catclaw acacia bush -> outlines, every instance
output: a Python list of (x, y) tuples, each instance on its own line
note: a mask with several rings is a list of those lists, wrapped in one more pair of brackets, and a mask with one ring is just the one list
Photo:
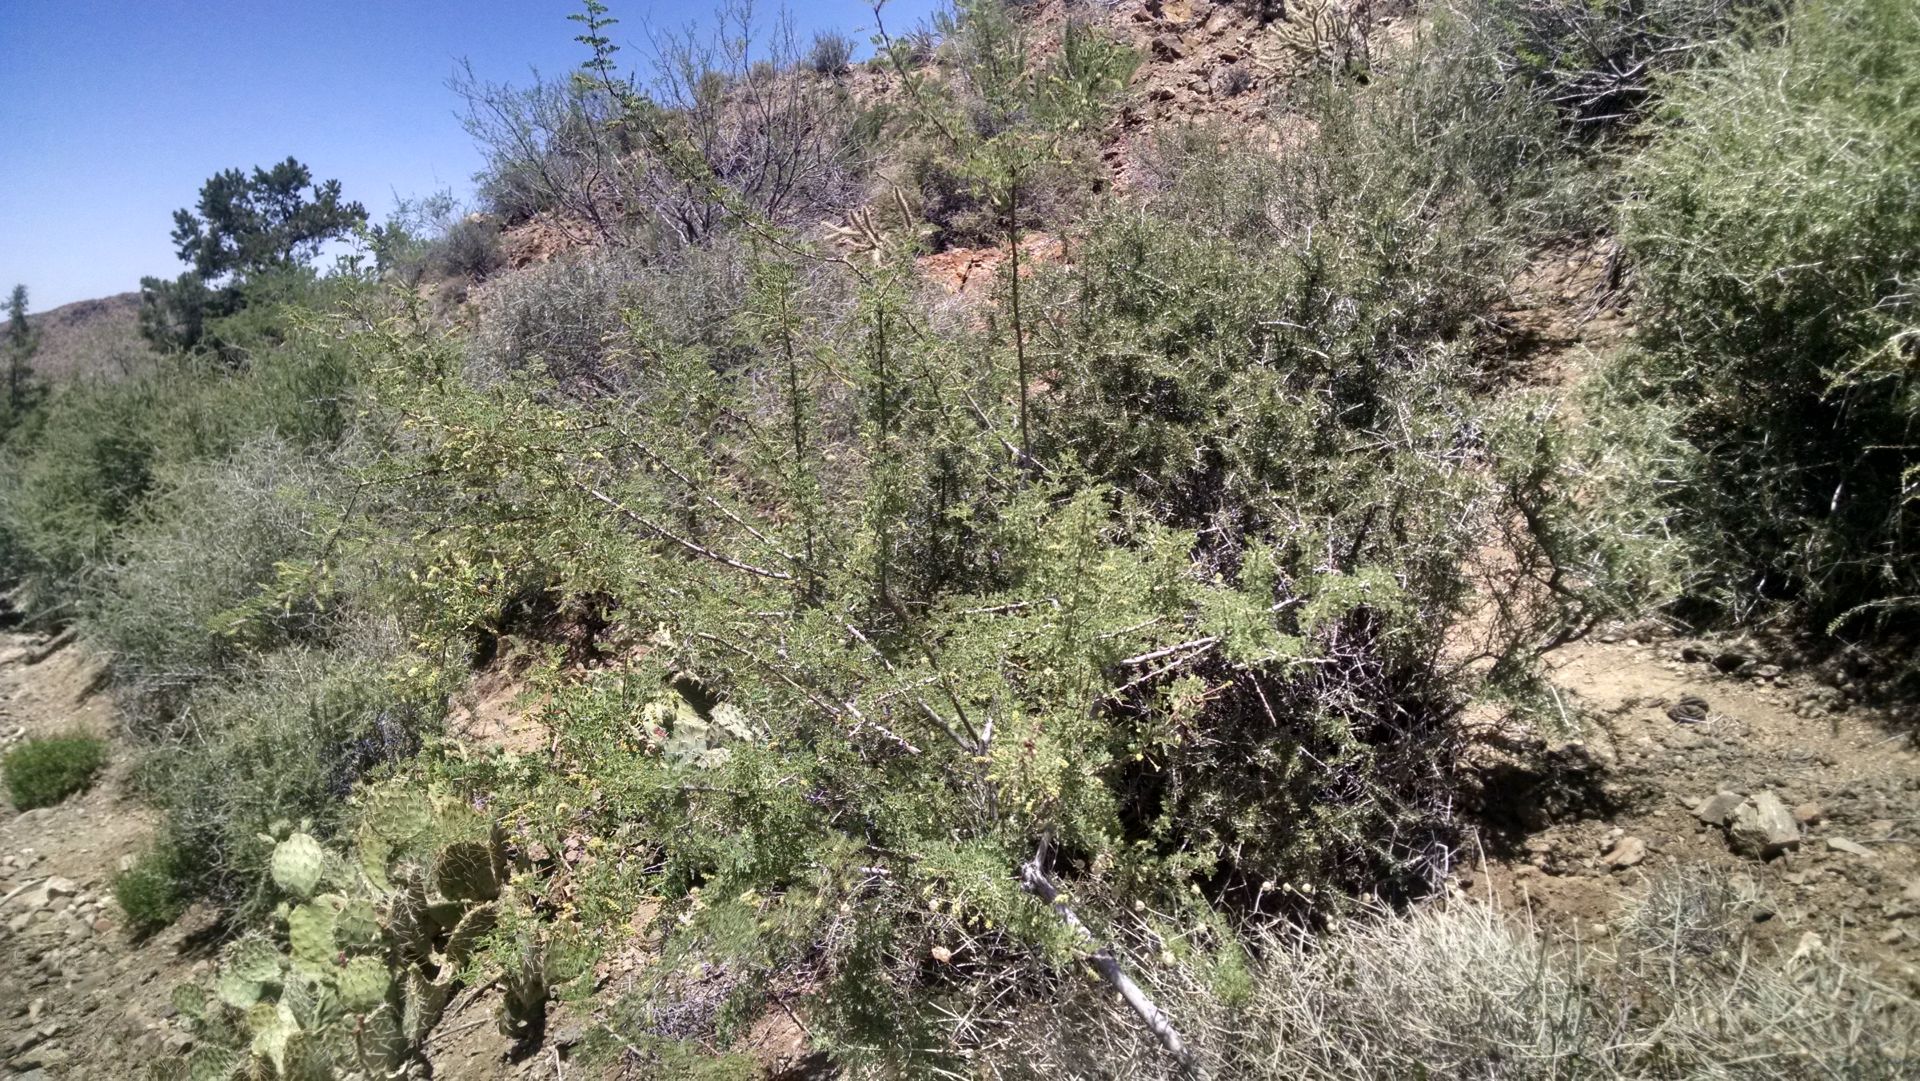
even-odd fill
[[(1087, 943), (1025, 891), (1046, 875), (1096, 929), (1141, 904), (1192, 928), (1222, 987), (1237, 983), (1229, 916), (1339, 912), (1353, 893), (1419, 894), (1446, 868), (1461, 711), (1488, 680), (1524, 677), (1525, 659), (1635, 601), (1656, 561), (1631, 550), (1658, 516), (1611, 500), (1638, 496), (1628, 450), (1598, 455), (1567, 417), (1492, 403), (1467, 339), (1532, 232), (1565, 217), (1552, 113), (1454, 55), (1370, 84), (1364, 102), (1319, 102), (1312, 147), (1276, 163), (1208, 159), (1171, 171), (1146, 208), (1112, 204), (1065, 238), (1069, 259), (1001, 280), (1003, 305), (956, 315), (919, 292), (907, 251), (883, 246), (878, 263), (805, 259), (805, 243), (760, 224), (741, 303), (723, 323), (693, 324), (664, 304), (609, 314), (617, 288), (581, 300), (583, 361), (621, 360), (621, 381), (595, 395), (555, 393), (578, 375), (528, 346), (502, 376), (473, 381), (453, 344), (398, 316), (357, 339), (380, 406), (405, 432), (374, 473), (413, 520), (420, 564), (393, 596), (422, 665), (466, 669), (474, 644), (531, 593), (603, 612), (589, 664), (535, 668), (555, 759), (448, 757), (433, 768), (490, 799), (528, 844), (558, 852), (583, 834), (600, 842), (591, 865), (541, 884), (558, 935), (589, 943), (643, 891), (661, 899), (670, 957), (629, 1008), (636, 1040), (727, 1039), (782, 978), (821, 988), (815, 1035), (853, 1067), (957, 1070), (972, 1039), (947, 1022), (987, 1001), (1043, 998)], [(1489, 572), (1530, 601), (1496, 613), (1475, 657), (1453, 652), (1474, 611), (1466, 558), (1502, 534), (1516, 556)], [(1611, 532), (1610, 519), (1651, 523), (1642, 534)]]
[(1785, 0), (1466, 0), (1449, 5), (1448, 14), (1467, 30), (1462, 42), (1497, 65), (1501, 77), (1511, 85), (1529, 87), (1556, 110), (1565, 123), (1583, 139), (1594, 139), (1617, 131), (1645, 117), (1664, 81), (1711, 55), (1742, 29), (1787, 7)]
[(1673, 83), (1654, 141), (1628, 165), (1637, 196), (1623, 210), (1623, 230), (1639, 281), (1639, 352), (1618, 379), (1629, 397), (1674, 402), (1683, 412), (1677, 429), (1698, 451), (1694, 466), (1675, 478), (1713, 577), (1701, 594), (1736, 615), (1760, 600), (1789, 599), (1801, 619), (1852, 632), (1874, 625), (1911, 628), (1920, 590), (1920, 530), (1912, 513), (1913, 483), (1920, 470), (1912, 436), (1920, 402), (1913, 360), (1920, 324), (1912, 283), (1920, 279), (1920, 210), (1914, 179), (1920, 168), (1920, 12), (1898, 0), (1805, 4), (1785, 23), (1777, 41), (1763, 40)]

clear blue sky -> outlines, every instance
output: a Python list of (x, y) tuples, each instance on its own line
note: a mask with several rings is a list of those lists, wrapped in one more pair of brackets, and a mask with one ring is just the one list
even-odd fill
[[(204, 179), (222, 168), (269, 164), (294, 155), (382, 219), (395, 200), (448, 188), (465, 199), (481, 159), (459, 123), (461, 104), (445, 83), (463, 57), (485, 81), (526, 81), (531, 68), (563, 75), (583, 56), (569, 0), (122, 0), (0, 0), (0, 291), (25, 282), (35, 311), (136, 288), (142, 274), (179, 274), (169, 235), (172, 210), (192, 204)], [(645, 27), (677, 28), (709, 13), (710, 3), (609, 0), (622, 60), (637, 64), (646, 50)], [(864, 45), (873, 20), (868, 0), (795, 0), (788, 4), (804, 41), (817, 29), (839, 29)], [(886, 22), (895, 31), (925, 19), (937, 0), (888, 0)], [(757, 10), (771, 17), (776, 5), (759, 2)]]

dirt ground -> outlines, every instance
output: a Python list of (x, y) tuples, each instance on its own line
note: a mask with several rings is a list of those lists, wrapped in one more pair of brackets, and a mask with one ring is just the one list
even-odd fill
[[(1920, 996), (1920, 765), (1911, 728), (1854, 704), (1837, 689), (1721, 642), (1609, 635), (1553, 654), (1551, 680), (1567, 716), (1567, 736), (1552, 741), (1530, 770), (1514, 759), (1504, 771), (1494, 750), (1477, 852), (1465, 854), (1452, 888), (1492, 899), (1508, 912), (1526, 914), (1544, 927), (1596, 937), (1643, 893), (1652, 877), (1671, 868), (1711, 868), (1752, 898), (1758, 940), (1791, 949), (1811, 933), (1868, 967), (1881, 984)], [(1736, 851), (1726, 829), (1701, 820), (1695, 810), (1720, 791), (1752, 798), (1770, 792), (1791, 812), (1800, 838), (1788, 850), (1770, 855)], [(1668, 709), (1690, 695), (1708, 703), (1705, 721), (1675, 721)], [(1540, 739), (1534, 734), (1508, 733), (1491, 744)], [(1715, 662), (1747, 661), (1736, 674), (1722, 673)]]

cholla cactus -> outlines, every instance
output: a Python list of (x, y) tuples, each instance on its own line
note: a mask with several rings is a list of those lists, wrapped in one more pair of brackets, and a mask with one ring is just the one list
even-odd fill
[(181, 1017), (200, 1037), (199, 1049), (158, 1072), (188, 1081), (396, 1080), (425, 1076), (424, 1044), (511, 897), (502, 837), (496, 828), (476, 838), (478, 823), (463, 807), (393, 783), (364, 793), (362, 823), (351, 860), (329, 850), (302, 828), (281, 830), (269, 863), (272, 880), (289, 898), (280, 908), (278, 933), (249, 932), (225, 947), (210, 985), (178, 987), (174, 1000)]

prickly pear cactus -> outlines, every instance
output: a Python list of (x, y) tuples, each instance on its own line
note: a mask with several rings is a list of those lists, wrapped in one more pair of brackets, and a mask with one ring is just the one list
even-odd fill
[(492, 847), (487, 843), (469, 841), (451, 844), (441, 851), (434, 865), (434, 883), (443, 895), (453, 900), (479, 902), (490, 901), (499, 895), (500, 884), (496, 877)]
[(730, 703), (720, 703), (704, 714), (679, 691), (670, 688), (642, 709), (640, 720), (643, 731), (668, 759), (684, 765), (702, 768), (714, 768), (724, 764), (730, 756), (730, 744), (753, 741), (759, 737), (746, 713)]
[(305, 832), (294, 832), (276, 846), (271, 858), (271, 875), (276, 885), (294, 897), (303, 899), (312, 895), (320, 882), (326, 869), (326, 854), (316, 839)]
[(364, 1014), (374, 1011), (387, 1002), (392, 985), (392, 977), (384, 960), (369, 956), (352, 958), (334, 977), (341, 1007), (349, 1013)]
[(294, 964), (306, 969), (324, 970), (332, 966), (339, 951), (335, 939), (336, 914), (334, 908), (320, 899), (295, 907), (288, 917), (288, 940)]
[(176, 988), (174, 999), (182, 1023), (199, 1037), (193, 1057), (172, 1063), (165, 1076), (193, 1081), (374, 1081), (425, 1077), (425, 1043), (466, 974), (484, 963), (483, 949), (513, 897), (502, 835), (457, 802), (389, 783), (364, 793), (362, 823), (351, 852), (330, 851), (303, 828), (282, 827), (268, 867), (273, 882), (287, 895), (272, 933), (249, 931), (224, 947), (209, 985)]

